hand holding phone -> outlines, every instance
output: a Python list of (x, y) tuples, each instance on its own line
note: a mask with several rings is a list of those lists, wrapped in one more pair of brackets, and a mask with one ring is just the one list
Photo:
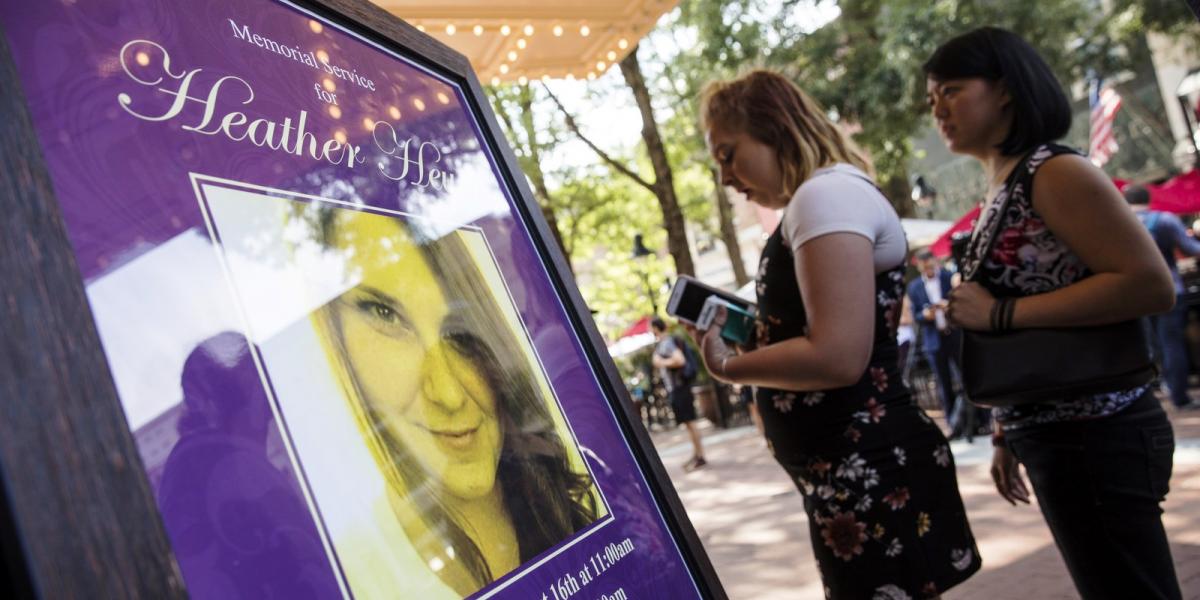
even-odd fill
[(745, 345), (749, 340), (754, 327), (754, 316), (742, 308), (714, 295), (707, 298), (696, 325), (699, 330), (706, 330), (710, 327), (719, 327), (721, 337), (730, 342), (740, 345)]
[(678, 277), (673, 287), (666, 309), (667, 314), (686, 324), (695, 325), (705, 304), (709, 297), (715, 296), (725, 301), (729, 304), (751, 315), (756, 311), (753, 303), (730, 292), (706, 285), (691, 277), (683, 275)]

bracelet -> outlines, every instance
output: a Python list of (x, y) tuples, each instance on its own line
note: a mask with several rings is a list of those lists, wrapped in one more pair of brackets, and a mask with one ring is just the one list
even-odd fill
[(1004, 332), (1012, 329), (1013, 319), (1015, 312), (1016, 298), (1000, 298), (995, 300), (990, 313), (990, 324), (993, 332)]
[(996, 298), (990, 313), (990, 324), (992, 332), (999, 332), (1004, 330), (1004, 314), (1008, 302), (1008, 298)]

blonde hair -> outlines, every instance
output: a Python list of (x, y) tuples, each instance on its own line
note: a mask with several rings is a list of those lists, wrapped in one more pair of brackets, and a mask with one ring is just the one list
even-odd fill
[(701, 125), (706, 132), (715, 122), (728, 129), (743, 131), (776, 151), (783, 178), (784, 194), (789, 196), (818, 169), (840, 162), (857, 166), (874, 179), (874, 170), (869, 160), (851, 139), (827, 116), (819, 104), (788, 79), (776, 72), (758, 69), (733, 80), (709, 82), (701, 94)]

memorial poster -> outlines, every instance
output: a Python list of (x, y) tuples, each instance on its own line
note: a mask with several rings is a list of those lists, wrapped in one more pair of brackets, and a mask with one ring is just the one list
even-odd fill
[(426, 62), (288, 1), (67, 0), (0, 4), (0, 16), (113, 377), (187, 589), (192, 598), (513, 598), (550, 600), (698, 597), (698, 585), (625, 435), (554, 280), (467, 89)]

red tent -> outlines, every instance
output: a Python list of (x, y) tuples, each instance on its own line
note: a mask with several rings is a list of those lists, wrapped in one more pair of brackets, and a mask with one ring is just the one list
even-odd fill
[(650, 331), (650, 316), (645, 316), (626, 329), (619, 337), (623, 338), (646, 333)]
[[(1179, 214), (1200, 213), (1200, 168), (1180, 175), (1160, 185), (1147, 184), (1143, 186), (1151, 193), (1150, 209)], [(1131, 182), (1125, 180), (1113, 179), (1118, 188), (1123, 191)]]
[(1200, 168), (1180, 175), (1166, 182), (1160, 186), (1151, 186), (1151, 209), (1181, 214), (1200, 212)]

